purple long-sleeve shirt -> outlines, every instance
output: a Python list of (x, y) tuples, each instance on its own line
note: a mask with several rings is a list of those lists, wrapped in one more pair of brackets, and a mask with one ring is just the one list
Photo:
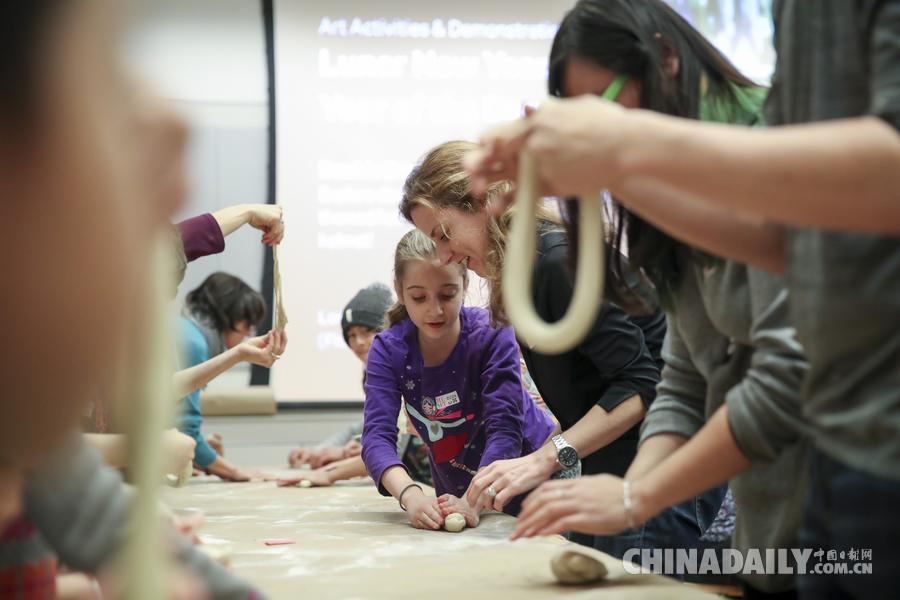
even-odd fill
[(362, 456), (370, 475), (378, 484), (380, 493), (389, 495), (381, 483), (383, 471), (394, 466), (403, 466), (396, 453), (397, 419), (403, 397), (411, 421), (428, 448), (434, 483), (438, 495), (446, 493), (462, 496), (477, 470), (498, 460), (520, 457), (535, 451), (546, 441), (555, 426), (548, 415), (537, 407), (522, 385), (518, 345), (511, 327), (491, 328), (488, 312), (484, 309), (463, 307), (460, 315), (461, 327), (459, 340), (444, 364), (425, 368), (419, 346), (417, 329), (408, 318), (378, 335), (371, 346), (367, 363), (365, 421), (362, 439)]
[(211, 214), (207, 213), (179, 222), (176, 226), (182, 240), (188, 263), (201, 257), (222, 252), (225, 247), (224, 237), (218, 223)]

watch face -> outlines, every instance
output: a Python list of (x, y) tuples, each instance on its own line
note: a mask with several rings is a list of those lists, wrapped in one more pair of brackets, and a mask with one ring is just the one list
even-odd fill
[(561, 466), (567, 469), (575, 466), (578, 462), (578, 455), (576, 450), (570, 446), (559, 449), (558, 454), (558, 460)]

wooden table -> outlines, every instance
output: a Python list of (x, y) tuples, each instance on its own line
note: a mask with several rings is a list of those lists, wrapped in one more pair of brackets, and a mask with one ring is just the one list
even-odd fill
[[(394, 499), (380, 496), (370, 481), (345, 482), (330, 488), (277, 488), (274, 483), (224, 483), (214, 477), (199, 477), (182, 488), (164, 490), (163, 499), (178, 514), (200, 509), (207, 517), (200, 534), (205, 544), (231, 546), (234, 571), (252, 582), (272, 598), (339, 599), (374, 598), (441, 598), (450, 600), (560, 598), (709, 600), (718, 597), (658, 575), (625, 573), (621, 561), (597, 552), (611, 573), (607, 582), (591, 586), (563, 586), (556, 583), (549, 566), (550, 560), (567, 542), (559, 536), (512, 542), (507, 539), (514, 526), (514, 518), (495, 513), (485, 514), (478, 528), (455, 533), (418, 530), (411, 527)], [(265, 546), (264, 540), (277, 538), (295, 539), (294, 545)]]

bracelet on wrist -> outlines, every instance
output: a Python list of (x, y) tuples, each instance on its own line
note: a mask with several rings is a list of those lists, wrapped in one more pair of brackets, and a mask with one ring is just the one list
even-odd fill
[(414, 487), (417, 488), (424, 493), (423, 488), (418, 484), (414, 483), (407, 486), (403, 489), (399, 495), (398, 500), (399, 505), (402, 510), (405, 511), (407, 510), (402, 501), (405, 493), (410, 489)]

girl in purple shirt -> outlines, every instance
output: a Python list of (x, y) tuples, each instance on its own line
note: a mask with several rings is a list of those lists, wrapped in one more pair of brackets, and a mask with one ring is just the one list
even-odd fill
[[(536, 406), (522, 386), (518, 346), (511, 327), (493, 328), (487, 310), (461, 306), (467, 283), (465, 264), (440, 265), (433, 242), (416, 229), (402, 237), (395, 252), (395, 284), (398, 302), (388, 313), (390, 327), (375, 338), (368, 357), (362, 457), (381, 494), (394, 496), (408, 513), (410, 523), (417, 528), (440, 529), (446, 515), (455, 512), (463, 514), (469, 527), (477, 526), (480, 512), (461, 499), (477, 471), (495, 461), (523, 456), (539, 448), (555, 430), (552, 420)], [(403, 398), (410, 420), (427, 446), (437, 498), (427, 497), (421, 487), (412, 480), (396, 454), (397, 419)], [(514, 515), (519, 509), (519, 502), (511, 502), (504, 510)]]

